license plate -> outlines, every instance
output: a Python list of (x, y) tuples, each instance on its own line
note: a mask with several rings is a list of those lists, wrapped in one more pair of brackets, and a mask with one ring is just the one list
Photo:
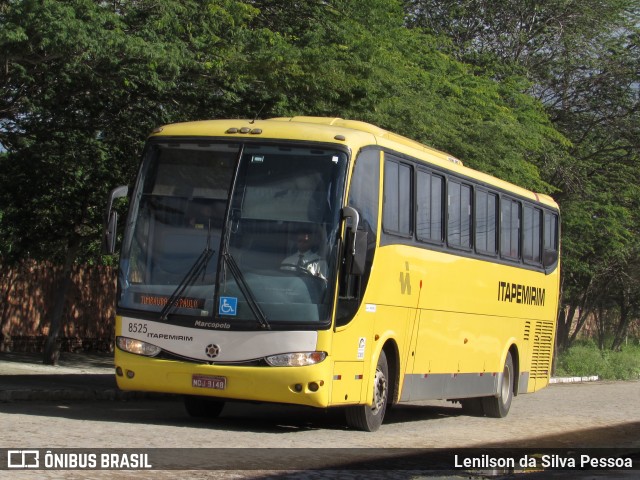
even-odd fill
[(201, 388), (223, 390), (226, 388), (226, 377), (218, 376), (198, 375), (194, 374), (192, 377), (192, 386), (196, 388)]

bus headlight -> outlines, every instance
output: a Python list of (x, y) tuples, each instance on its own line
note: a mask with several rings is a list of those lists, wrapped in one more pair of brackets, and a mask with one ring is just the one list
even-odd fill
[(157, 346), (138, 340), (133, 339), (125, 337), (119, 336), (116, 341), (118, 347), (123, 350), (130, 353), (152, 357), (157, 355), (161, 352), (161, 348)]
[(281, 354), (266, 357), (265, 359), (270, 366), (282, 367), (291, 366), (304, 366), (313, 365), (322, 362), (326, 357), (326, 352), (321, 352), (316, 351), (312, 352), (301, 352)]

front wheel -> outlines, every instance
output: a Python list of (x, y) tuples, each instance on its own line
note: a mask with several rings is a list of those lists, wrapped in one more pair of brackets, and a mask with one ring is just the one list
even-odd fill
[(352, 427), (361, 430), (371, 432), (377, 431), (380, 427), (383, 421), (388, 401), (389, 390), (388, 381), (388, 366), (385, 353), (382, 351), (378, 360), (374, 381), (372, 405), (363, 405), (348, 407), (346, 411), (346, 416), (347, 424)]
[(499, 418), (504, 418), (508, 414), (513, 397), (514, 371), (513, 360), (510, 352), (509, 352), (505, 361), (501, 383), (498, 396), (485, 397), (482, 399), (484, 412), (488, 417)]
[(184, 397), (184, 403), (187, 413), (192, 417), (214, 419), (220, 415), (224, 407), (225, 403), (224, 401), (209, 397), (186, 395)]

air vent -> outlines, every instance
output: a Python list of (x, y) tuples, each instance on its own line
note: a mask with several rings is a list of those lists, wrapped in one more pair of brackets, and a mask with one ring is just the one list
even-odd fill
[(530, 374), (530, 378), (548, 378), (550, 374), (553, 348), (553, 322), (536, 322), (534, 337), (534, 341)]
[(529, 341), (530, 339), (531, 322), (530, 321), (526, 321), (525, 323), (523, 335), (523, 340), (525, 341)]

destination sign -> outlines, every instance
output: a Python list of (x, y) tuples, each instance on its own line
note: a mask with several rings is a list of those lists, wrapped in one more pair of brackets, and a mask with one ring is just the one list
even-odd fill
[[(137, 293), (134, 298), (137, 303), (150, 306), (164, 307), (171, 297), (164, 295)], [(205, 303), (205, 299), (188, 297), (180, 297), (176, 303), (176, 308), (199, 309), (204, 309)]]

